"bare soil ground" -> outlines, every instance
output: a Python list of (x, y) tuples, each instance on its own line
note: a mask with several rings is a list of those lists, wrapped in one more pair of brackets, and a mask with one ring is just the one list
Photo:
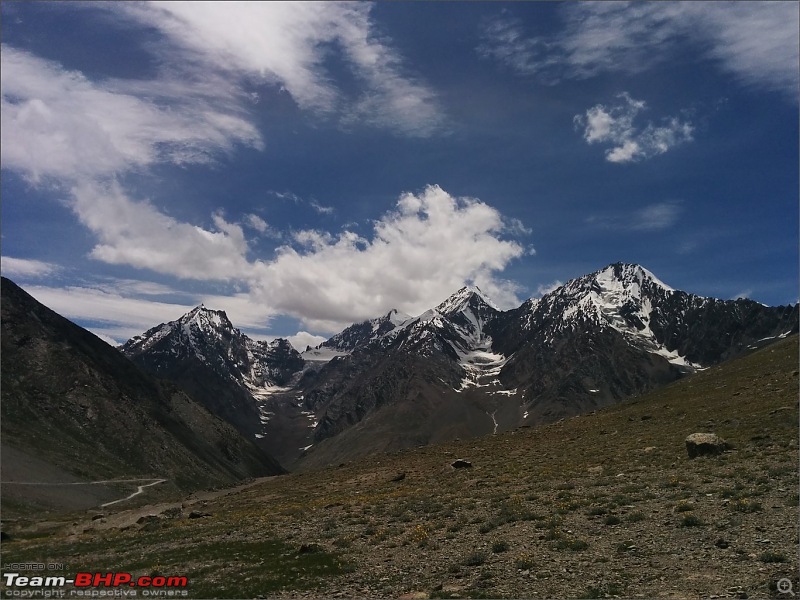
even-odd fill
[[(651, 597), (670, 598), (780, 598), (777, 582), (787, 576), (798, 593), (798, 355), (796, 335), (741, 359), (713, 368), (648, 395), (605, 410), (542, 427), (369, 458), (354, 464), (250, 482), (237, 488), (92, 519), (93, 514), (71, 515), (59, 530), (42, 535), (19, 529), (2, 548), (2, 562), (31, 560), (61, 562), (82, 568), (189, 576), (191, 597), (548, 598)], [(734, 447), (720, 456), (689, 459), (684, 443), (687, 434), (714, 431)], [(450, 465), (457, 457), (469, 460), (473, 466), (456, 470)]]

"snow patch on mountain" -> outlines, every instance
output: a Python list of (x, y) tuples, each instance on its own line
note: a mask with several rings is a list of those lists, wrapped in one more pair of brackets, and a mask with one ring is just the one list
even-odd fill
[(445, 315), (450, 315), (464, 310), (473, 298), (478, 298), (480, 302), (488, 306), (495, 311), (500, 310), (494, 302), (483, 292), (476, 286), (465, 286), (447, 299), (438, 305), (435, 309), (438, 313)]
[(208, 309), (202, 303), (177, 320), (154, 327), (140, 336), (135, 336), (119, 349), (130, 358), (146, 355), (154, 362), (156, 372), (187, 361), (199, 361), (220, 376), (230, 380), (250, 393), (256, 399), (267, 397), (282, 390), (291, 373), (302, 368), (302, 359), (287, 340), (280, 338), (270, 341), (254, 341), (232, 325), (225, 312)]
[(267, 384), (260, 386), (247, 382), (246, 384), (248, 389), (252, 395), (257, 401), (262, 400), (266, 400), (275, 394), (288, 392), (292, 389), (291, 386), (282, 386)]
[[(326, 349), (346, 353), (365, 348), (376, 343), (383, 345), (389, 343), (403, 325), (413, 320), (410, 316), (400, 312), (393, 308), (386, 315), (373, 319), (354, 324), (324, 342), (312, 350), (321, 350)], [(329, 360), (334, 357), (322, 352), (310, 360)]]
[(610, 327), (621, 333), (633, 343), (651, 353), (662, 356), (673, 364), (686, 368), (697, 369), (702, 366), (689, 362), (675, 350), (668, 350), (665, 345), (659, 342), (650, 326), (653, 310), (653, 303), (657, 296), (665, 297), (676, 292), (646, 269), (638, 265), (616, 263), (594, 273), (572, 280), (543, 297), (540, 302), (531, 304), (531, 312), (528, 317), (528, 324), (534, 322), (537, 309), (544, 307), (559, 307), (561, 327), (573, 326), (579, 321), (594, 323), (602, 327)]
[(489, 341), (484, 347), (469, 351), (463, 354), (460, 364), (464, 371), (464, 376), (459, 387), (456, 391), (460, 392), (472, 387), (478, 388), (483, 387), (492, 387), (500, 385), (497, 378), (508, 360), (505, 356), (491, 352), (488, 348)]
[(300, 354), (304, 361), (319, 363), (326, 363), (337, 357), (348, 356), (350, 352), (320, 346), (316, 348), (310, 348)]

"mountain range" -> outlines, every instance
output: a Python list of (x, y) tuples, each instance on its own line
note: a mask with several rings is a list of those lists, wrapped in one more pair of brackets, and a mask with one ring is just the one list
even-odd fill
[(153, 328), (123, 344), (120, 351), (149, 373), (172, 381), (215, 414), (229, 421), (285, 466), (310, 467), (347, 460), (366, 454), (503, 431), (587, 412), (660, 386), (798, 330), (798, 306), (768, 307), (748, 299), (719, 300), (672, 289), (640, 265), (617, 263), (570, 281), (537, 299), (529, 299), (516, 309), (502, 311), (477, 287), (464, 287), (437, 306), (414, 318), (396, 311), (351, 326), (316, 347), (299, 354), (286, 340), (255, 342), (235, 328), (224, 313), (199, 306), (180, 319)]
[(2, 489), (4, 514), (27, 510), (87, 508), (121, 493), (88, 483), (123, 478), (165, 478), (164, 488), (182, 492), (231, 483), (244, 478), (283, 473), (285, 469), (224, 420), (212, 415), (176, 385), (147, 375), (117, 350), (84, 329), (48, 309), (7, 278), (0, 285), (2, 296)]

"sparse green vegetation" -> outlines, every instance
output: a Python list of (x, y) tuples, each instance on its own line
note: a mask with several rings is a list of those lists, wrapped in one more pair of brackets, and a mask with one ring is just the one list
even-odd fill
[(784, 554), (776, 552), (770, 551), (766, 551), (759, 556), (759, 560), (764, 563), (781, 563), (788, 562), (787, 558)]
[(515, 565), (516, 569), (521, 570), (528, 570), (534, 567), (536, 563), (532, 554), (530, 553), (521, 553), (515, 557)]
[(705, 525), (704, 521), (699, 517), (695, 515), (691, 514), (687, 514), (682, 518), (681, 523), (681, 527), (697, 527)]
[(641, 512), (634, 512), (626, 515), (625, 520), (630, 523), (635, 523), (640, 522), (645, 520), (646, 518), (645, 514)]
[(635, 548), (635, 544), (631, 541), (621, 542), (621, 543), (617, 544), (616, 548), (616, 552), (619, 554), (623, 553), (628, 552), (634, 548)]
[(462, 565), (470, 567), (479, 566), (485, 563), (488, 557), (488, 553), (481, 551), (475, 551), (470, 554), (463, 560)]
[(586, 540), (566, 538), (561, 538), (556, 540), (553, 547), (558, 550), (584, 551), (590, 546)]
[[(212, 499), (200, 509), (214, 517), (188, 520), (192, 507), (165, 512), (153, 531), (143, 530), (134, 517), (123, 523), (124, 512), (108, 511), (103, 520), (91, 521), (91, 514), (69, 515), (46, 530), (28, 520), (12, 523), (11, 540), (2, 542), (2, 560), (64, 562), (77, 569), (118, 568), (141, 574), (188, 572), (192, 597), (322, 596), (395, 597), (419, 591), (434, 597), (648, 597), (662, 588), (678, 597), (709, 596), (728, 589), (719, 582), (733, 580), (745, 590), (765, 590), (770, 571), (797, 562), (797, 546), (783, 529), (798, 518), (796, 425), (789, 428), (787, 410), (770, 416), (774, 409), (795, 404), (796, 377), (783, 384), (784, 392), (759, 395), (750, 380), (764, 372), (779, 373), (796, 369), (796, 343), (789, 339), (792, 353), (782, 358), (764, 351), (741, 360), (720, 390), (715, 368), (648, 395), (585, 416), (541, 427), (368, 458), (359, 463), (265, 480), (251, 487)], [(688, 461), (683, 443), (687, 434), (712, 418), (720, 435), (737, 446), (737, 451), (712, 460)], [(689, 582), (671, 567), (685, 564), (710, 575)], [(471, 458), (474, 468), (454, 472), (447, 468), (457, 455)], [(400, 471), (410, 474), (401, 486), (389, 479)], [(730, 396), (736, 386), (750, 386), (748, 395)], [(767, 433), (771, 440), (757, 444), (749, 438)], [(653, 415), (643, 431), (641, 414)], [(603, 473), (587, 471), (602, 462)], [(659, 452), (643, 452), (654, 445)]]
[(510, 547), (508, 542), (504, 540), (497, 540), (492, 545), (492, 553), (499, 553), (506, 552)]
[(596, 586), (589, 586), (582, 597), (590, 599), (612, 598), (621, 596), (623, 592), (620, 586), (614, 583), (604, 583)]
[(760, 502), (743, 499), (739, 499), (731, 504), (733, 509), (739, 512), (749, 513), (758, 512), (762, 511), (762, 506)]

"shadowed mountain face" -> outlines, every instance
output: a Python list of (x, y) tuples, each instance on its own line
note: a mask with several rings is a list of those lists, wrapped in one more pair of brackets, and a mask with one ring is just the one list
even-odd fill
[(355, 346), (350, 335), (346, 348), (337, 343), (346, 336), (336, 335), (324, 345), (349, 353), (332, 360), (322, 369), (308, 372), (301, 382), (305, 407), (317, 416), (313, 446), (302, 460), (309, 465), (325, 464), (381, 449), (395, 449), (460, 437), (499, 432), (525, 424), (533, 425), (591, 411), (639, 394), (798, 330), (798, 306), (768, 307), (749, 300), (722, 301), (673, 290), (639, 265), (617, 263), (568, 283), (513, 310), (501, 312), (477, 289), (464, 288), (430, 312), (389, 326), (385, 322), (359, 325), (359, 332), (374, 331)]
[[(124, 351), (151, 370), (188, 387), (184, 372), (200, 377), (192, 366), (204, 362), (203, 371), (215, 371), (228, 387), (233, 379), (248, 396), (235, 411), (244, 431), (253, 418), (249, 400), (259, 407), (257, 443), (287, 464), (319, 465), (369, 453), (503, 431), (587, 412), (644, 392), (798, 330), (798, 306), (768, 307), (749, 300), (722, 301), (673, 290), (639, 265), (617, 263), (572, 281), (515, 309), (501, 312), (479, 288), (467, 286), (424, 314), (412, 318), (395, 310), (381, 317), (355, 324), (302, 355), (303, 363), (287, 350), (279, 363), (284, 369), (281, 381), (250, 377), (242, 359), (226, 367), (234, 347), (251, 347), (254, 343), (228, 325), (202, 328), (208, 335), (173, 333), (187, 330), (168, 323), (126, 343)], [(173, 332), (167, 349), (155, 350), (166, 331)], [(215, 313), (217, 323), (228, 322), (223, 313)], [(180, 321), (191, 322), (198, 308)]]
[[(282, 473), (283, 468), (235, 431), (231, 425), (214, 416), (173, 385), (152, 379), (110, 345), (45, 307), (8, 279), (2, 278), (2, 441), (4, 449), (12, 448), (9, 454), (42, 466), (42, 471), (82, 479), (108, 479), (122, 477), (168, 478), (170, 485), (186, 490), (231, 482), (241, 478)], [(4, 456), (4, 470), (18, 471)]]
[(260, 414), (258, 404), (254, 398), (263, 389), (286, 384), (295, 372), (301, 370), (304, 364), (298, 353), (285, 338), (263, 343), (250, 339), (233, 326), (224, 312), (207, 309), (202, 304), (177, 320), (152, 328), (140, 336), (134, 337), (121, 347), (121, 352), (147, 372), (175, 383), (215, 414), (231, 423), (249, 437), (260, 430)]

